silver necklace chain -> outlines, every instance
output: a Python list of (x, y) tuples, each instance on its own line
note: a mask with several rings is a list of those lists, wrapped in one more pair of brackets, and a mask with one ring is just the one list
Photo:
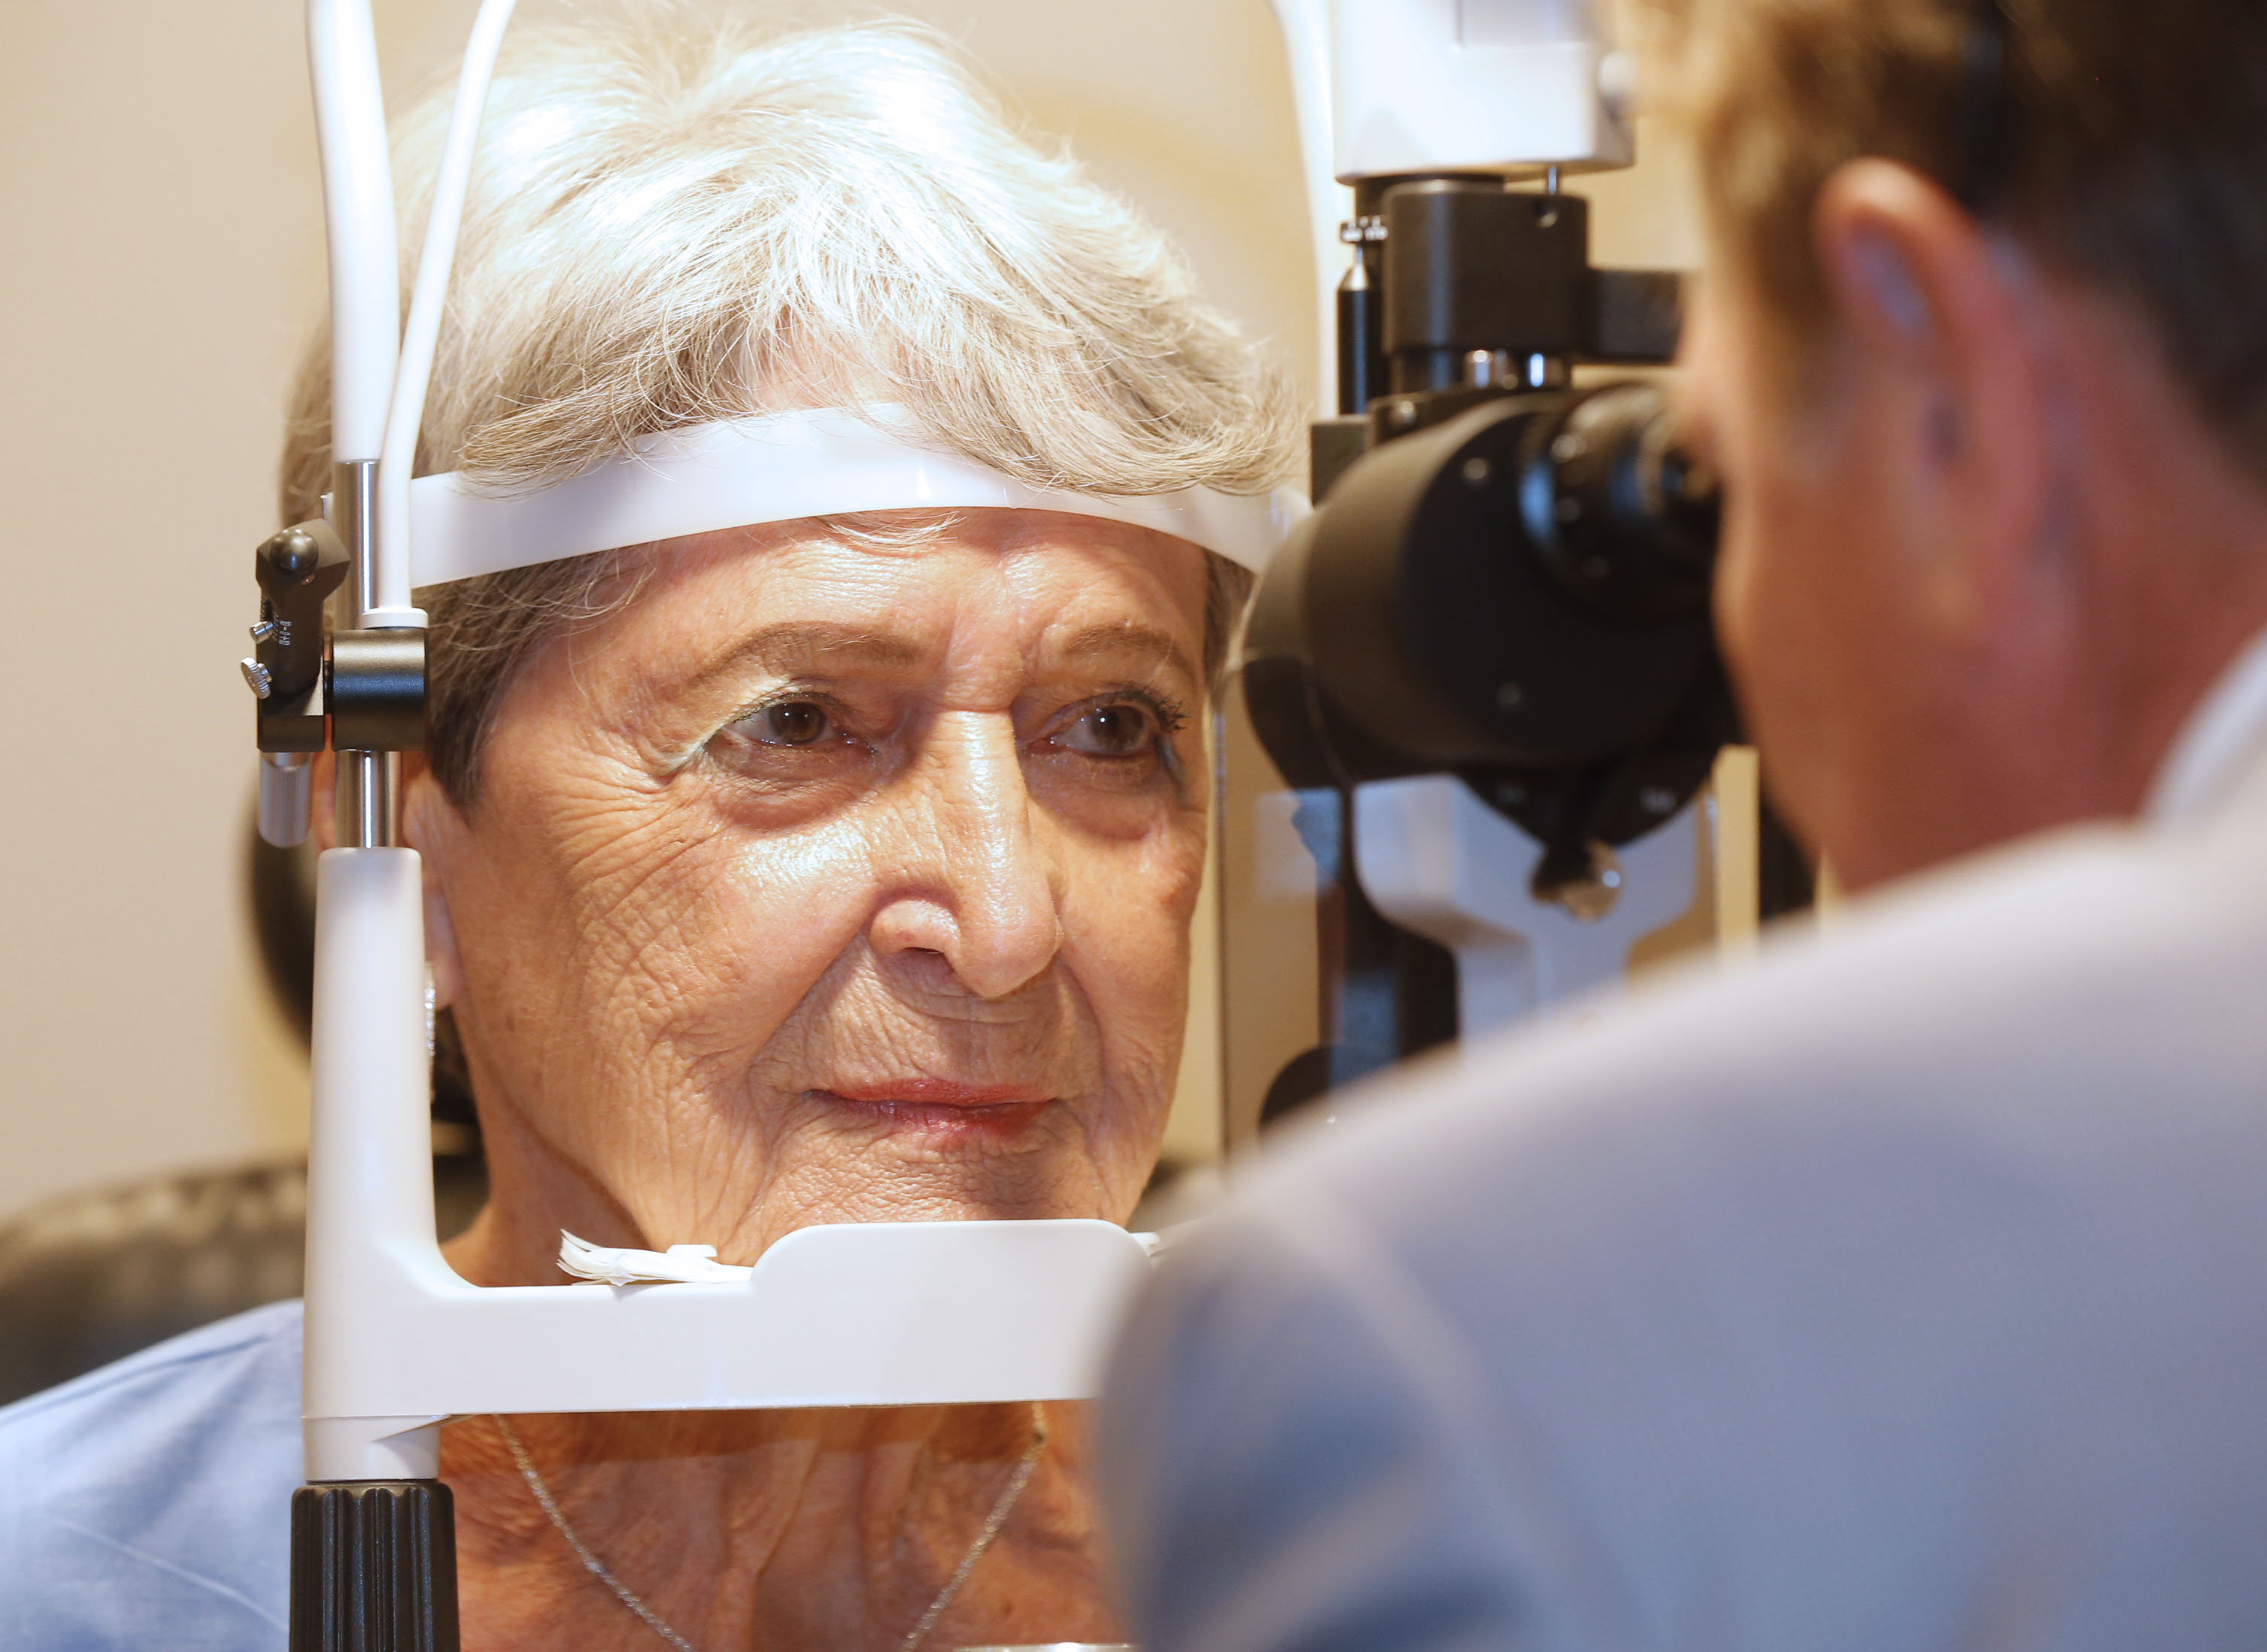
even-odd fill
[[(1034, 1473), (1047, 1445), (1048, 1431), (1042, 1406), (1032, 1403), (1033, 1435), (1009, 1480), (999, 1495), (976, 1537), (945, 1583), (899, 1646), (899, 1652), (914, 1652), (927, 1639), (998, 1536)], [(696, 1652), (688, 1641), (622, 1583), (587, 1546), (566, 1517), (521, 1440), (503, 1415), (490, 1414), (521, 1474), (541, 1509), (586, 1568), (650, 1630), (680, 1652)]]

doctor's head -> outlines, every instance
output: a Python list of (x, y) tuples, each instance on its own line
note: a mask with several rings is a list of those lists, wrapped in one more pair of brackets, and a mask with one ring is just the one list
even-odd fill
[[(1158, 527), (1064, 510), (885, 509), (751, 523), (424, 589), (433, 653), (429, 749), (407, 794), (406, 833), (427, 865), (429, 953), (481, 1110), (496, 1192), (472, 1261), (489, 1277), (542, 1276), (560, 1225), (611, 1243), (711, 1242), (741, 1262), (791, 1228), (826, 1220), (1127, 1215), (1152, 1167), (1181, 1052), (1190, 924), (1207, 844), (1207, 702), (1251, 581), (1244, 568)], [(642, 437), (747, 414), (891, 405), (920, 441), (1030, 486), (1084, 495), (1258, 494), (1288, 478), (1296, 423), (1288, 395), (1213, 311), (1155, 231), (1063, 159), (1019, 139), (926, 36), (879, 26), (776, 38), (608, 31), (540, 33), (507, 51), (488, 116), (418, 467), (503, 491), (539, 487), (623, 458)], [(318, 358), (285, 460), (286, 517), (310, 515), (329, 463)], [(409, 118), (397, 164), (429, 187), (445, 108)]]
[(1726, 471), (1730, 505), (1718, 597), (1725, 645), (1784, 810), (1853, 883), (1871, 884), (2042, 827), (2135, 812), (2187, 713), (2267, 618), (2267, 8), (2234, 0), (1656, 0), (1667, 33), (1659, 63), (1696, 141), (1712, 230), (1709, 277), (1692, 318), (1687, 358), (1693, 423)]

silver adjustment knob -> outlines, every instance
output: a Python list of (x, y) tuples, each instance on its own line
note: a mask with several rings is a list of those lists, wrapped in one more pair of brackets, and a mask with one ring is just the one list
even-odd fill
[(240, 669), (246, 683), (257, 698), (264, 700), (270, 696), (272, 681), (271, 673), (254, 659), (248, 657), (239, 662)]
[(256, 643), (265, 642), (276, 633), (277, 626), (275, 621), (264, 619), (249, 627), (250, 637)]

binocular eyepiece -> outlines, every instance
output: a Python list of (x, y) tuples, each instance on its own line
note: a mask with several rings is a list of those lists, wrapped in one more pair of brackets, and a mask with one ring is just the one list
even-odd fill
[(1586, 867), (1589, 845), (1632, 842), (1682, 809), (1738, 727), (1713, 644), (1709, 602), (1720, 518), (1714, 478), (1678, 447), (1667, 398), (1653, 384), (1627, 381), (1603, 388), (1499, 396), (1376, 448), (1346, 471), (1264, 581), (1248, 636), (1244, 685), (1255, 727), (1289, 784), (1304, 789), (1451, 771), (1556, 852), (1555, 863)]

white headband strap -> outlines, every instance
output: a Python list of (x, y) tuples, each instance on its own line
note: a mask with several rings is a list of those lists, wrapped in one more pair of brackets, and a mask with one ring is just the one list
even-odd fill
[(982, 464), (900, 437), (884, 428), (897, 410), (877, 406), (859, 413), (835, 409), (771, 414), (711, 423), (642, 439), (632, 454), (553, 486), (519, 495), (473, 492), (456, 473), (418, 479), (411, 487), (412, 586), (420, 588), (583, 554), (723, 530), (814, 516), (910, 508), (1001, 508), (1060, 511), (1126, 523), (1182, 538), (1259, 572), (1309, 505), (1292, 490), (1243, 497), (1200, 488), (1148, 497), (1104, 496), (1031, 487)]

